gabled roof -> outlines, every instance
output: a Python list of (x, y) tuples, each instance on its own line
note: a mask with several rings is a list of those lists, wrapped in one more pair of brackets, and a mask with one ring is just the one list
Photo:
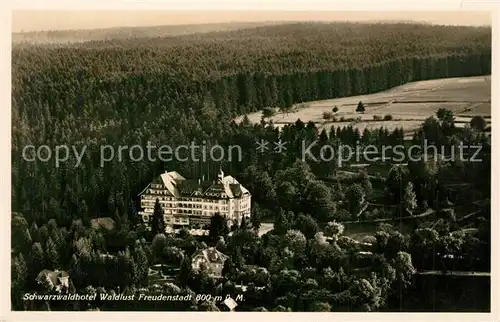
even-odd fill
[[(223, 183), (228, 185), (231, 186), (238, 187), (240, 188), (236, 188), (236, 192), (240, 192), (242, 194), (250, 194), (248, 190), (241, 185), (235, 178), (229, 175), (223, 178)], [(234, 195), (234, 191), (232, 187), (231, 189), (233, 192)]]
[(38, 274), (38, 275), (36, 279), (37, 282), (42, 282), (43, 280), (44, 279), (48, 277), (48, 278), (52, 284), (52, 286), (56, 286), (57, 285), (62, 284), (60, 279), (62, 278), (69, 277), (68, 273), (64, 271), (53, 271), (45, 269)]
[(162, 175), (161, 173), (161, 178), (163, 181), (164, 185), (171, 195), (175, 196), (176, 197), (180, 197), (180, 193), (179, 192), (176, 188), (177, 183), (173, 177), (171, 177), (169, 173), (163, 173)]
[[(216, 182), (210, 181), (204, 181), (188, 180), (175, 171), (166, 172), (155, 178), (152, 182), (152, 184), (163, 184), (170, 194), (171, 195), (176, 197), (185, 196), (195, 196), (221, 199), (226, 198), (239, 198), (245, 194), (250, 195), (249, 191), (242, 186), (235, 178), (229, 175), (224, 177), (221, 176)], [(150, 184), (138, 195), (142, 195), (152, 185)]]
[(176, 180), (180, 180), (182, 181), (187, 179), (185, 178), (177, 172), (175, 171), (170, 171), (172, 172), (167, 172), (167, 173), (172, 179)]
[(221, 183), (216, 183), (212, 185), (203, 193), (203, 195), (208, 197), (227, 198), (233, 196), (226, 193), (226, 187)]
[(91, 220), (91, 227), (94, 229), (98, 229), (102, 227), (108, 230), (112, 230), (115, 226), (115, 222), (112, 218), (108, 217), (100, 217)]
[(241, 185), (239, 184), (230, 184), (229, 187), (231, 190), (232, 195), (237, 198), (241, 197), (242, 193)]
[(202, 255), (207, 262), (212, 263), (219, 263), (223, 262), (228, 259), (228, 256), (224, 254), (219, 251), (214, 247), (212, 247), (201, 250), (194, 254), (193, 258), (198, 257), (196, 256)]
[[(140, 196), (145, 193), (145, 192), (151, 185), (151, 183), (149, 184), (137, 195)], [(154, 179), (153, 181), (155, 181)]]
[(190, 196), (195, 194), (202, 195), (205, 190), (213, 183), (209, 182), (206, 182), (200, 183), (195, 180), (184, 180), (178, 185), (178, 189), (179, 189), (181, 195), (186, 195)]

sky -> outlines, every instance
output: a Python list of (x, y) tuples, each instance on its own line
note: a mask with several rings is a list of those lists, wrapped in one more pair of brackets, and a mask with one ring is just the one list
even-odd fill
[(319, 11), (315, 12), (287, 11), (179, 11), (56, 11), (52, 10), (36, 11), (12, 11), (12, 32), (50, 30), (89, 29), (126, 26), (150, 26), (229, 22), (287, 21), (365, 21), (382, 20), (415, 21), (446, 25), (491, 25), (491, 16), (489, 12), (473, 11), (449, 11), (419, 12), (415, 11), (393, 12), (336, 12)]

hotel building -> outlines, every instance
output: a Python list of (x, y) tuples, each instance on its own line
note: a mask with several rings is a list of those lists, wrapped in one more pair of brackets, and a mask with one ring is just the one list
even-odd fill
[(139, 194), (141, 209), (139, 213), (144, 223), (149, 223), (154, 211), (155, 202), (157, 198), (164, 211), (165, 226), (174, 228), (187, 227), (202, 227), (210, 222), (210, 218), (218, 212), (227, 218), (229, 224), (240, 223), (242, 218), (250, 216), (251, 208), (251, 193), (245, 188), (232, 176), (224, 176), (223, 170), (220, 170), (216, 181), (189, 180), (185, 178), (176, 171), (166, 172), (157, 177)]

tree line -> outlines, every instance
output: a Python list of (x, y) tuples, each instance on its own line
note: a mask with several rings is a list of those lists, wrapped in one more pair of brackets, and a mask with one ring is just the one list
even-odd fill
[[(259, 299), (272, 299), (277, 310), (324, 310), (330, 306), (374, 310), (382, 305), (380, 294), (389, 289), (367, 286), (407, 284), (412, 267), (408, 258), (415, 255), (406, 247), (396, 247), (385, 259), (402, 272), (389, 282), (371, 276), (359, 281), (346, 271), (351, 265), (341, 265), (352, 242), (343, 238), (340, 252), (331, 239), (326, 243), (317, 234), (334, 221), (363, 220), (375, 211), (364, 207), (374, 197), (375, 181), (362, 174), (348, 182), (336, 175), (336, 163), (297, 162), (299, 142), (319, 140), (316, 150), (326, 144), (396, 144), (404, 138), (402, 130), (366, 130), (362, 133), (350, 127), (319, 130), (315, 124), (298, 121), (280, 130), (271, 123), (250, 124), (247, 119), (237, 125), (232, 118), (270, 106), (286, 108), (299, 102), (375, 92), (412, 81), (443, 77), (484, 75), (491, 72), (491, 30), (487, 28), (447, 27), (403, 24), (289, 24), (194, 36), (95, 42), (66, 45), (15, 45), (12, 54), (12, 209), (22, 215), (13, 217), (13, 291), (16, 296), (26, 289), (36, 288), (34, 279), (41, 269), (59, 267), (70, 272), (75, 288), (92, 292), (99, 286), (107, 291), (146, 287), (145, 273), (149, 264), (157, 262), (161, 256), (183, 267), (181, 290), (171, 286), (168, 292), (189, 292), (185, 285), (204, 285), (206, 291), (218, 287), (202, 276), (204, 283), (190, 280), (188, 258), (183, 263), (177, 250), (158, 246), (155, 255), (153, 238), (137, 222), (137, 194), (155, 177), (166, 169), (178, 171), (187, 177), (215, 178), (219, 166), (239, 179), (253, 194), (252, 228), (268, 217), (275, 221), (275, 232), (266, 237), (255, 237), (253, 230), (246, 227), (219, 246), (236, 259), (235, 269), (227, 268), (230, 283), (253, 278), (255, 273), (241, 263), (258, 265), (267, 268), (273, 288), (272, 294), (255, 293), (249, 300), (249, 307), (263, 306)], [(456, 162), (408, 164), (408, 170), (396, 167), (380, 180), (387, 186), (382, 203), (394, 206), (395, 211), (376, 215), (397, 217), (431, 207), (446, 209), (448, 201), (471, 207), (472, 200), (453, 195), (446, 186), (452, 180), (468, 182), (477, 200), (489, 197), (488, 141), (482, 131), (469, 128), (462, 130), (453, 125), (453, 115), (442, 111), (437, 117), (426, 120), (412, 142), (420, 144), (425, 139), (449, 148), (460, 141), (483, 144), (486, 162), (474, 164)], [(157, 145), (185, 145), (192, 140), (225, 146), (238, 145), (243, 149), (242, 162), (137, 162), (115, 159), (101, 168), (99, 158), (101, 145), (145, 145), (149, 141)], [(21, 157), (23, 149), (27, 144), (55, 146), (63, 144), (87, 149), (80, 166), (72, 159), (57, 168), (51, 162), (28, 162)], [(186, 258), (204, 245), (183, 233), (177, 237), (166, 237), (168, 246), (182, 249)], [(260, 154), (255, 148), (255, 140), (289, 141), (289, 154)], [(485, 213), (471, 223), (476, 227), (482, 225), (479, 241), (481, 258), (487, 258), (489, 213)], [(96, 232), (91, 226), (91, 218), (112, 217), (118, 225), (117, 230)], [(443, 220), (435, 228), (444, 236), (456, 227)], [(447, 251), (471, 244), (442, 239), (450, 245)], [(246, 235), (253, 242), (237, 247), (239, 235)], [(300, 297), (291, 290), (300, 290), (315, 301)], [(13, 305), (19, 309), (25, 305), (13, 296)], [(318, 251), (305, 255), (304, 246), (314, 248)], [(315, 285), (327, 285), (333, 292), (322, 290)], [(428, 251), (433, 244), (426, 241), (422, 247)], [(313, 272), (309, 267), (324, 267), (321, 272)], [(376, 262), (385, 270), (392, 271), (385, 263)], [(434, 232), (423, 231), (433, 241)], [(456, 209), (458, 218), (467, 210)], [(216, 245), (216, 237), (205, 241)], [(414, 257), (414, 263), (428, 260)], [(454, 217), (445, 211), (442, 218)], [(262, 285), (269, 281), (264, 273)], [(212, 235), (226, 237), (227, 232)]]
[[(124, 162), (110, 163), (106, 169), (99, 168), (98, 152), (100, 146), (106, 144), (134, 145), (149, 142), (174, 146), (194, 140), (222, 144), (239, 144), (246, 149), (253, 145), (254, 138), (265, 132), (262, 128), (252, 129), (231, 124), (232, 117), (254, 111), (267, 106), (286, 106), (303, 101), (374, 92), (414, 80), (456, 76), (469, 76), (490, 73), (490, 29), (484, 28), (444, 27), (397, 24), (292, 24), (248, 29), (222, 33), (208, 33), (205, 37), (187, 36), (119, 42), (109, 41), (67, 45), (13, 46), (12, 123), (12, 158), (13, 208), (32, 218), (66, 217), (71, 218), (100, 216), (128, 212), (135, 207), (135, 194), (165, 167), (161, 162), (130, 163)], [(57, 169), (50, 163), (31, 163), (21, 159), (22, 150), (27, 144), (55, 146), (65, 144), (88, 148), (79, 169), (68, 163)], [(193, 177), (202, 172), (213, 173), (218, 165), (189, 164), (172, 166)], [(232, 173), (241, 173), (248, 164), (231, 164)]]

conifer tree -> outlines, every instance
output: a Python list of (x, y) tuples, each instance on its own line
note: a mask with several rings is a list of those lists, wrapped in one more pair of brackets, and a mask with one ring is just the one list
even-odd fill
[(251, 224), (254, 230), (258, 230), (260, 228), (261, 224), (261, 219), (260, 210), (257, 204), (256, 204), (252, 206), (252, 211), (250, 219)]
[(46, 250), (46, 252), (45, 256), (47, 265), (52, 269), (58, 269), (60, 264), (59, 260), (59, 256), (56, 245), (52, 239), (53, 238), (49, 238), (47, 242), (45, 252)]
[(164, 218), (164, 211), (159, 202), (159, 199), (156, 199), (156, 202), (154, 208), (153, 214), (151, 218), (151, 231), (153, 235), (155, 235), (165, 233), (165, 227), (166, 229)]
[(248, 225), (249, 226), (247, 221), (248, 221), (247, 217), (245, 216), (243, 216), (241, 220), (240, 227), (240, 229), (248, 229)]
[(356, 110), (356, 112), (364, 113), (365, 112), (365, 108), (364, 104), (360, 101), (359, 100)]

